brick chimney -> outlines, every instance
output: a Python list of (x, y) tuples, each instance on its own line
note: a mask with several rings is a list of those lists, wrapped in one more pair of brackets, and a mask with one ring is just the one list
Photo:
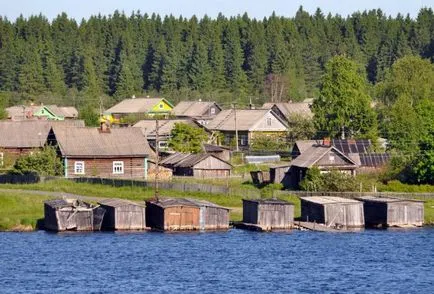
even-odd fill
[(100, 125), (99, 132), (102, 133), (110, 133), (110, 126), (108, 122), (101, 122)]
[(325, 137), (327, 138), (323, 138), (323, 146), (331, 146), (331, 141), (329, 137)]

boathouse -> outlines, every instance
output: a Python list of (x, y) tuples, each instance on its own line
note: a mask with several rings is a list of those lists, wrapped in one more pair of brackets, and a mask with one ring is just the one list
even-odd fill
[(261, 230), (289, 229), (292, 227), (294, 218), (294, 205), (291, 203), (283, 200), (275, 199), (259, 199), (253, 200), (243, 199), (243, 224), (252, 224), (258, 226)]
[(146, 223), (149, 228), (160, 230), (200, 230), (200, 207), (196, 204), (186, 199), (180, 198), (166, 198), (168, 199), (163, 199), (148, 201), (146, 203)]
[(98, 202), (106, 211), (103, 219), (102, 228), (104, 230), (142, 230), (146, 228), (145, 205), (144, 205), (127, 200), (117, 199), (108, 199)]
[(49, 200), (44, 202), (44, 226), (46, 230), (59, 231), (73, 230), (78, 231), (89, 231), (100, 230), (105, 210), (104, 208), (87, 203), (79, 200), (66, 199), (56, 199), (54, 200)]
[(224, 230), (229, 228), (229, 209), (225, 207), (220, 206), (208, 201), (188, 198), (189, 201), (195, 204), (200, 207), (200, 219), (199, 221), (201, 230)]
[(364, 227), (364, 219), (363, 202), (352, 199), (337, 197), (314, 196), (312, 197), (301, 197), (301, 217), (302, 221), (320, 223), (330, 227), (357, 228)]
[(424, 218), (424, 206), (423, 201), (411, 200), (404, 199), (369, 196), (357, 198), (364, 203), (364, 214), (366, 226), (373, 227), (391, 227), (395, 226), (399, 227), (408, 226), (422, 226)]

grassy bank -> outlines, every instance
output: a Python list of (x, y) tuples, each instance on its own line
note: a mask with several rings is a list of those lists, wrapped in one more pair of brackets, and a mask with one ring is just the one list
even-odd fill
[[(66, 180), (56, 180), (44, 183), (20, 185), (10, 184), (1, 184), (0, 188), (9, 189), (38, 190), (54, 192), (59, 192), (72, 193), (85, 196), (116, 198), (128, 199), (137, 201), (146, 200), (154, 197), (154, 192), (152, 188), (136, 187), (115, 187), (97, 184), (77, 183)], [(9, 193), (6, 198), (11, 198), (10, 202), (3, 199), (1, 215), (5, 217), (0, 218), (0, 229), (3, 230), (9, 229), (21, 222), (21, 218), (14, 219), (13, 217), (14, 211), (21, 209), (24, 211), (29, 211), (28, 215), (23, 215), (24, 222), (31, 222), (32, 225), (36, 224), (36, 220), (43, 217), (43, 201), (51, 197), (47, 197), (34, 195), (23, 195), (23, 201), (20, 202), (21, 197), (16, 193)], [(235, 221), (242, 219), (242, 196), (229, 196), (221, 194), (212, 194), (197, 192), (186, 192), (167, 190), (160, 190), (161, 197), (187, 197), (207, 200), (231, 209), (230, 218)], [(295, 203), (295, 217), (300, 216), (300, 202), (297, 196), (286, 196), (281, 198)], [(243, 197), (249, 197), (248, 194)], [(13, 219), (17, 221), (11, 221)]]

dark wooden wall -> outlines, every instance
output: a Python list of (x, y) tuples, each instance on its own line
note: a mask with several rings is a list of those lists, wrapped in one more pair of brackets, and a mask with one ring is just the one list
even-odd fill
[(256, 202), (249, 201), (243, 200), (243, 221), (244, 223), (257, 224), (258, 222), (258, 203)]
[(113, 206), (101, 205), (102, 207), (106, 209), (106, 213), (104, 217), (103, 224), (103, 229), (108, 230), (140, 230), (145, 229), (146, 225), (146, 218), (145, 207), (139, 206), (140, 205), (125, 204), (125, 205), (114, 207)]
[[(202, 207), (201, 210), (204, 210), (204, 214), (205, 218), (204, 222), (205, 226), (204, 229), (209, 230), (228, 229), (229, 227), (229, 212), (227, 209), (216, 207)], [(201, 216), (202, 218), (202, 213)]]

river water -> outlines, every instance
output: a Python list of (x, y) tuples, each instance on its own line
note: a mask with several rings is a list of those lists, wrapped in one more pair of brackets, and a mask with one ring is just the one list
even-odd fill
[(367, 230), (363, 232), (338, 234), (298, 231), (287, 233), (262, 233), (239, 230), (231, 230), (227, 232), (197, 233), (157, 233), (153, 232), (135, 233), (49, 233), (41, 231), (32, 233), (0, 233), (0, 293), (204, 293), (434, 293), (434, 228), (407, 230)]

